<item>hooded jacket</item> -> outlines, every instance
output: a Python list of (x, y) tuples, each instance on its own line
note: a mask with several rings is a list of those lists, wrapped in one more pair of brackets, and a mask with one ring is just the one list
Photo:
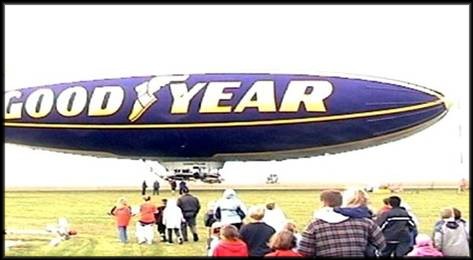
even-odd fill
[(353, 218), (372, 218), (373, 215), (371, 211), (368, 207), (364, 206), (359, 206), (361, 207), (340, 207), (334, 208), (334, 212), (339, 213), (345, 216)]
[(396, 207), (382, 214), (376, 219), (376, 223), (381, 227), (387, 243), (411, 242), (411, 237), (410, 233), (415, 230), (416, 226), (412, 218), (409, 214), (404, 208), (400, 207)]
[(413, 250), (406, 256), (443, 256), (443, 255), (440, 251), (433, 247), (433, 244), (432, 239), (428, 236), (424, 234), (419, 234), (416, 239), (416, 243)]
[(163, 223), (168, 229), (177, 228), (181, 228), (181, 224), (184, 220), (184, 218), (181, 210), (177, 205), (177, 203), (175, 199), (171, 199), (167, 201), (166, 206), (163, 212), (162, 219)]
[(469, 247), (469, 237), (467, 223), (462, 219), (444, 219), (437, 222), (435, 226), (434, 233), (434, 243), (435, 247), (441, 251), (444, 256), (470, 256)]
[(242, 241), (238, 239), (238, 240), (233, 241), (225, 240), (220, 240), (213, 252), (213, 256), (243, 256), (247, 257), (248, 255), (248, 250), (246, 244)]
[(379, 227), (371, 220), (367, 218), (350, 218), (334, 211), (334, 209), (329, 207), (324, 207), (314, 213), (314, 219), (302, 234), (298, 251), (301, 255), (309, 257), (319, 256), (342, 257), (364, 257), (366, 254), (366, 248), (369, 243), (379, 249), (385, 248), (385, 240)]
[[(237, 210), (239, 207), (247, 215), (247, 209), (245, 205), (236, 197), (235, 191), (231, 189), (228, 189), (224, 191), (222, 198), (217, 201), (214, 207), (214, 215), (219, 208), (220, 214), (220, 221), (224, 224), (230, 224), (241, 223), (242, 221), (241, 217), (238, 215)], [(219, 218), (215, 215), (216, 219)]]

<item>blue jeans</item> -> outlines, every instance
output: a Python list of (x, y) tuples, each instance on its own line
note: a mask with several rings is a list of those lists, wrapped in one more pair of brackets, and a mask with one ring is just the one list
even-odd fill
[(127, 231), (127, 227), (125, 226), (121, 227), (118, 227), (118, 234), (119, 238), (122, 243), (126, 243), (128, 242)]

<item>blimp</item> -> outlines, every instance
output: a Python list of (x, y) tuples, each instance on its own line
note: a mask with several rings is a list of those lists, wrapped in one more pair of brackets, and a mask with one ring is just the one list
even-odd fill
[(334, 75), (265, 74), (184, 74), (94, 80), (39, 86), (6, 91), (4, 117), (5, 142), (54, 151), (104, 157), (111, 157), (157, 161), (176, 177), (201, 179), (212, 182), (226, 161), (246, 161), (279, 160), (314, 156), (355, 150), (390, 142), (413, 134), (430, 126), (445, 116), (448, 111), (448, 103), (443, 95), (437, 91), (406, 82), (370, 77)]

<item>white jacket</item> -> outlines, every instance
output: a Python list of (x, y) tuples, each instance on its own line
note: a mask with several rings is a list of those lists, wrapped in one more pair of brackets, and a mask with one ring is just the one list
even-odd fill
[(436, 223), (434, 233), (434, 246), (442, 252), (444, 256), (470, 256), (469, 241), (468, 225), (466, 221), (463, 220), (445, 219)]
[(274, 228), (276, 232), (278, 232), (282, 230), (287, 222), (287, 220), (284, 213), (283, 212), (279, 207), (275, 207), (273, 210), (265, 209), (265, 213), (262, 221)]
[(181, 210), (177, 205), (177, 201), (175, 199), (171, 199), (167, 201), (166, 206), (163, 212), (163, 223), (168, 229), (175, 228), (180, 228), (183, 221), (185, 221)]
[(322, 207), (314, 212), (313, 217), (313, 219), (320, 219), (326, 222), (331, 223), (339, 223), (348, 219), (350, 218), (334, 211), (334, 209), (330, 207)]

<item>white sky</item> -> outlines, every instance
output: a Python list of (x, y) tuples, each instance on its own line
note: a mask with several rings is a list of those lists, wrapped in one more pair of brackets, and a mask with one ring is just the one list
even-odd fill
[[(458, 180), (463, 177), (468, 178), (469, 158), (469, 40), (468, 5), (438, 6), (300, 6), (96, 6), (51, 6), (5, 5), (5, 90), (49, 84), (106, 78), (183, 73), (250, 72), (312, 74), (319, 72), (349, 73), (390, 78), (415, 83), (440, 91), (455, 103), (445, 118), (429, 128), (405, 139), (375, 147), (336, 155), (276, 162), (228, 162), (222, 171), (227, 183), (263, 183), (268, 173), (278, 173), (282, 182), (358, 181), (369, 183), (388, 181), (443, 180)], [(155, 178), (146, 165), (137, 161), (60, 154), (5, 144), (5, 186), (137, 186), (145, 179), (151, 181)]]

